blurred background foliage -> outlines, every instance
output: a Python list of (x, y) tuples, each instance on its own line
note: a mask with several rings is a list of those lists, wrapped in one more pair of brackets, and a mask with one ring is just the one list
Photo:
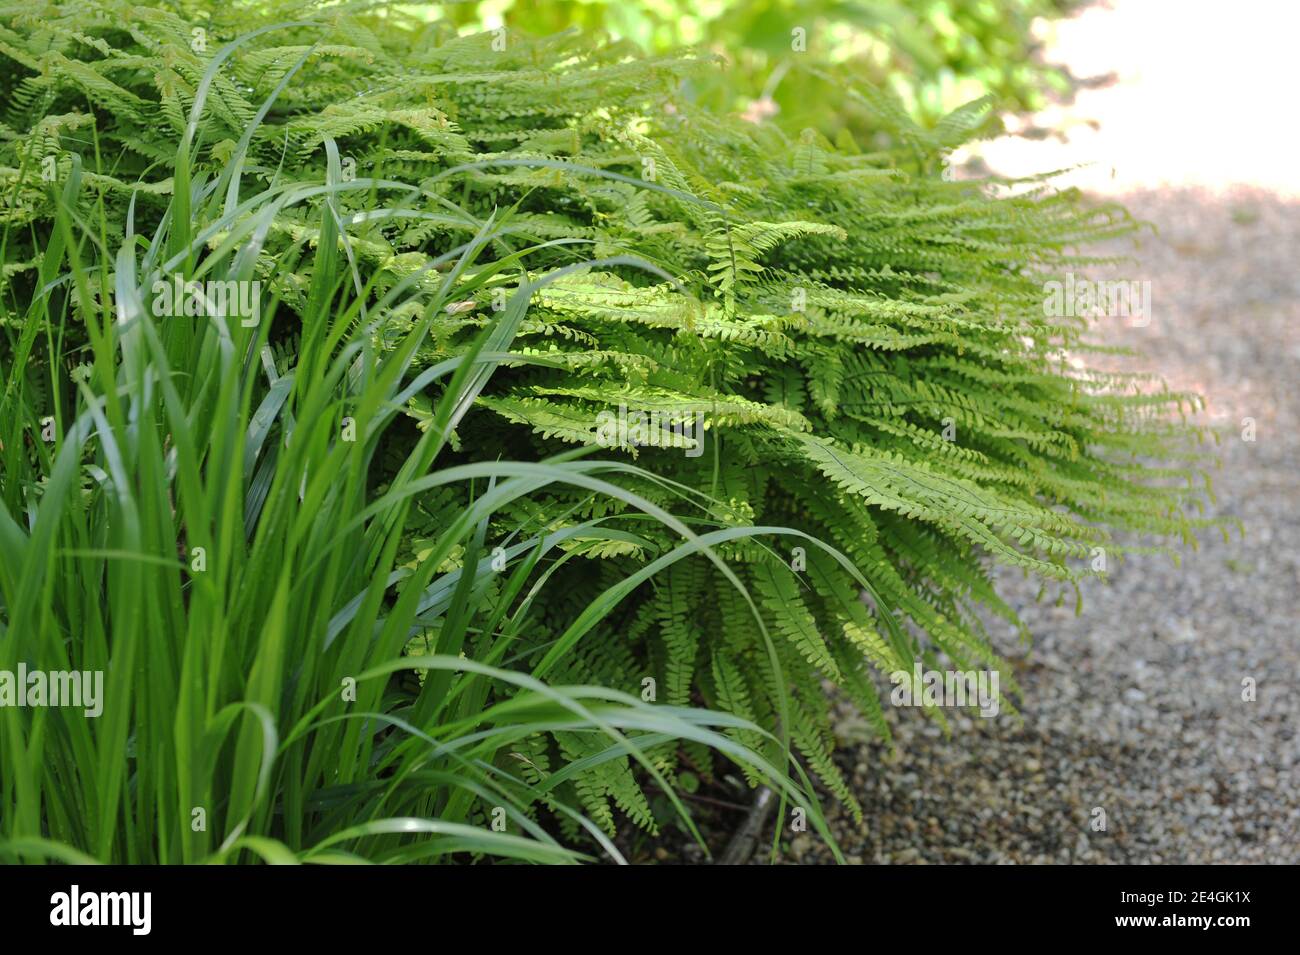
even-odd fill
[(789, 129), (815, 128), (834, 139), (843, 129), (860, 138), (873, 132), (867, 109), (837, 93), (846, 85), (865, 83), (892, 90), (920, 123), (931, 126), (957, 106), (983, 96), (991, 97), (990, 125), (1001, 112), (1031, 112), (1043, 107), (1049, 96), (1069, 90), (1071, 78), (1063, 67), (1044, 62), (1033, 28), (1034, 19), (1063, 17), (1080, 4), (1075, 0), (507, 0), (440, 5), (435, 13), (463, 29), (519, 29), (537, 35), (572, 29), (605, 32), (654, 54), (693, 45), (719, 58), (719, 69), (707, 79), (691, 81), (688, 94), (714, 109), (738, 112), (756, 121), (772, 119)]

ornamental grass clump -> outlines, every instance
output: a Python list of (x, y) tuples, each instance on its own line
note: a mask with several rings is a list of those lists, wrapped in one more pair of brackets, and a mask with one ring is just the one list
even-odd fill
[[(104, 246), (107, 220), (81, 220), (78, 201), (89, 186), (76, 159), (54, 197), (56, 222), (41, 256), (40, 283), (3, 354), (5, 463), (0, 492), (0, 860), (13, 861), (346, 863), (493, 859), (553, 863), (623, 855), (577, 798), (590, 776), (639, 798), (631, 766), (663, 792), (668, 814), (701, 838), (654, 753), (687, 742), (731, 759), (800, 805), (829, 839), (807, 777), (724, 734), (742, 733), (781, 753), (785, 743), (734, 715), (653, 704), (608, 687), (546, 683), (513, 664), (535, 610), (552, 592), (549, 567), (567, 546), (638, 540), (614, 522), (589, 518), (540, 535), (521, 525), (505, 549), (486, 557), (484, 537), (523, 501), (559, 483), (614, 502), (680, 535), (661, 567), (698, 553), (730, 572), (709, 545), (756, 532), (728, 526), (704, 535), (616, 482), (640, 470), (626, 463), (578, 460), (445, 462), (450, 436), (498, 365), (540, 279), (525, 279), (500, 321), (465, 353), (425, 369), (411, 360), (455, 292), (464, 296), (502, 268), (476, 259), (501, 234), (492, 220), (430, 264), (449, 267), (432, 293), (412, 279), (381, 294), (337, 253), (333, 200), (368, 184), (341, 182), (335, 147), (327, 183), (270, 186), (227, 208), (236, 163), (216, 180), (188, 173), (188, 134), (173, 169), (180, 194), (146, 238), (129, 210), (120, 247)], [(282, 307), (273, 294), (261, 301), (255, 261), (275, 217), (319, 194), (326, 197), (316, 222), (325, 241), (283, 248), (281, 262), (311, 274), (309, 301), (296, 312), (298, 360), (284, 368), (267, 340)], [(421, 498), (453, 486), (470, 489), (408, 560), (407, 517)], [(441, 393), (424, 430), (390, 467), (405, 396), (433, 386)], [(620, 588), (610, 588), (577, 613), (566, 636), (575, 640), (617, 608)], [(574, 740), (589, 757), (566, 759), (558, 740)], [(411, 320), (399, 339), (386, 334), (401, 312)], [(212, 288), (238, 289), (221, 308)]]

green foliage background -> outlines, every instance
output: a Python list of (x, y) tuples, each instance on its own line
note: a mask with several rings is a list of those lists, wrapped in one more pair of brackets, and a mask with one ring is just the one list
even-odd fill
[[(1052, 19), (1069, 13), (1073, 0), (657, 0), (630, 4), (606, 0), (487, 0), (432, 8), (461, 27), (481, 29), (502, 25), (539, 36), (573, 28), (629, 40), (648, 53), (661, 54), (689, 45), (720, 57), (726, 64), (716, 75), (692, 78), (685, 93), (716, 111), (753, 112), (755, 101), (770, 97), (779, 110), (778, 121), (796, 131), (809, 125), (832, 137), (845, 127), (859, 136), (873, 125), (870, 112), (829, 92), (817, 74), (828, 72), (848, 83), (858, 82), (890, 89), (916, 119), (929, 126), (963, 103), (987, 95), (1002, 109), (1031, 112), (1044, 106), (1048, 96), (1069, 90), (1068, 72), (1044, 60), (1030, 29), (1036, 18)], [(801, 50), (794, 50), (794, 30), (802, 29)]]

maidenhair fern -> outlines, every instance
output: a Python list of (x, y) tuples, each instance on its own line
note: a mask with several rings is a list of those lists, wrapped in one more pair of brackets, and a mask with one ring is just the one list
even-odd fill
[[(601, 683), (675, 704), (710, 703), (785, 732), (833, 792), (853, 804), (830, 755), (833, 742), (823, 681), (835, 681), (885, 733), (874, 676), (943, 654), (958, 668), (999, 667), (1004, 689), (1015, 684), (990, 647), (984, 611), (1020, 627), (992, 584), (992, 561), (1068, 583), (1135, 548), (1193, 539), (1203, 485), (1191, 446), (1200, 433), (1168, 421), (1198, 404), (1143, 378), (1089, 371), (1086, 321), (1044, 316), (1043, 282), (1092, 262), (1079, 248), (1135, 229), (1122, 208), (1091, 205), (1046, 183), (948, 182), (942, 159), (983, 117), (978, 103), (925, 130), (880, 91), (841, 91), (878, 116), (878, 139), (869, 146), (711, 115), (689, 103), (681, 78), (716, 66), (689, 58), (650, 59), (573, 34), (540, 39), (489, 34), (461, 37), (383, 6), (205, 3), (149, 8), (115, 0), (8, 6), (0, 14), (5, 103), (0, 179), (8, 245), (2, 291), (8, 324), (43, 280), (34, 235), (50, 232), (49, 180), (61, 181), (74, 161), (94, 172), (82, 201), (103, 206), (120, 239), (132, 204), (139, 233), (173, 196), (159, 161), (175, 153), (205, 68), (223, 44), (257, 27), (307, 20), (261, 33), (236, 48), (210, 88), (196, 158), (201, 169), (220, 170), (264, 100), (284, 86), (253, 138), (244, 176), (263, 183), (325, 181), (328, 143), (337, 142), (344, 173), (407, 200), (406, 215), (369, 218), (364, 201), (336, 197), (341, 244), (377, 297), (497, 216), (506, 223), (472, 295), (448, 309), (416, 359), (427, 366), (461, 353), (512, 293), (521, 267), (532, 274), (596, 259), (540, 291), (511, 348), (515, 355), (458, 428), (457, 445), (467, 458), (530, 458), (571, 445), (636, 456), (648, 471), (634, 490), (658, 504), (696, 503), (713, 523), (793, 526), (831, 543), (866, 576), (868, 597), (834, 558), (810, 545), (719, 543), (773, 636), (764, 644), (744, 596), (709, 563), (681, 563), (630, 593), (620, 612), (559, 658), (546, 656), (563, 629), (599, 591), (674, 545), (664, 530), (627, 516), (628, 542), (565, 540), (547, 605), (533, 607), (509, 654), (510, 663), (557, 681)], [(311, 294), (311, 274), (282, 271), (270, 250), (319, 240), (319, 215), (304, 209), (275, 216), (259, 263), (262, 283), (291, 309)], [(574, 784), (592, 816), (612, 827), (615, 809), (648, 826), (653, 818), (625, 763), (592, 765)], [(557, 531), (619, 510), (617, 501), (555, 492), (502, 511), (502, 527)], [(705, 428), (657, 448), (601, 439), (601, 413), (702, 414)], [(421, 532), (465, 503), (445, 488), (418, 502), (409, 526), (410, 561), (419, 562)], [(569, 759), (590, 757), (599, 741), (565, 733), (556, 742)], [(431, 394), (410, 395), (411, 434), (428, 423)], [(520, 746), (526, 773), (545, 773), (547, 753), (534, 742)], [(662, 274), (623, 264), (633, 254)], [(671, 771), (679, 751), (657, 755)], [(273, 337), (293, 342), (288, 322)]]

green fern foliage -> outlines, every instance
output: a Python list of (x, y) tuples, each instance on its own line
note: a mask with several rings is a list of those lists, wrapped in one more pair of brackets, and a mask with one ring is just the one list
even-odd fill
[[(989, 614), (1020, 626), (992, 584), (996, 562), (1069, 585), (1094, 571), (1095, 556), (1193, 541), (1207, 485), (1197, 467), (1199, 431), (1179, 423), (1199, 402), (1144, 377), (1090, 371), (1087, 321), (1044, 315), (1043, 282), (1094, 263), (1086, 247), (1137, 228), (1124, 211), (1041, 183), (949, 182), (941, 174), (943, 155), (979, 124), (979, 104), (923, 130), (885, 93), (865, 88), (840, 91), (877, 118), (872, 146), (718, 116), (691, 106), (681, 80), (718, 66), (690, 57), (651, 58), (571, 33), (536, 40), (513, 33), (462, 36), (381, 5), (190, 3), (145, 9), (119, 0), (0, 8), (4, 101), (0, 170), (8, 262), (0, 290), (11, 336), (44, 277), (33, 237), (50, 233), (53, 207), (43, 168), (59, 182), (75, 160), (92, 175), (83, 202), (105, 208), (120, 240), (129, 214), (140, 234), (178, 194), (158, 170), (182, 140), (197, 89), (223, 45), (259, 27), (273, 27), (231, 49), (213, 76), (195, 142), (196, 191), (226, 163), (264, 101), (275, 101), (251, 136), (242, 194), (325, 183), (333, 143), (343, 171), (404, 210), (375, 220), (363, 200), (334, 196), (339, 246), (373, 302), (406, 281), (444, 281), (435, 261), (495, 216), (503, 232), (419, 347), (415, 363), (429, 367), (462, 353), (513, 293), (519, 274), (573, 267), (534, 298), (506, 364), (456, 431), (466, 457), (528, 459), (572, 447), (634, 457), (644, 470), (624, 479), (640, 496), (667, 507), (689, 502), (710, 525), (794, 527), (830, 544), (860, 572), (865, 588), (836, 557), (797, 537), (717, 543), (766, 626), (765, 639), (743, 594), (710, 563), (685, 560), (626, 594), (618, 613), (552, 658), (566, 627), (597, 593), (678, 545), (664, 529), (623, 514), (617, 500), (555, 489), (504, 508), (486, 536), (489, 549), (517, 528), (554, 534), (624, 515), (627, 541), (563, 539), (547, 604), (532, 607), (512, 638), (511, 663), (552, 680), (599, 683), (676, 705), (705, 702), (784, 733), (828, 787), (852, 806), (852, 796), (830, 757), (834, 742), (824, 683), (837, 683), (884, 733), (879, 676), (941, 653), (957, 667), (995, 668), (1015, 691), (987, 636)], [(322, 239), (311, 203), (269, 219), (258, 275), (289, 313), (312, 294), (311, 274), (282, 269), (280, 251)], [(626, 758), (592, 763), (575, 784), (590, 815), (610, 828), (617, 812), (654, 825)], [(445, 488), (416, 503), (408, 559), (418, 562), (422, 529), (465, 503)], [(660, 422), (663, 442), (601, 432), (609, 416)], [(433, 390), (406, 396), (411, 442), (427, 424)], [(557, 743), (568, 759), (596, 758), (596, 742), (568, 732)], [(659, 753), (668, 773), (682, 757), (676, 750)], [(287, 321), (274, 340), (293, 343)]]

